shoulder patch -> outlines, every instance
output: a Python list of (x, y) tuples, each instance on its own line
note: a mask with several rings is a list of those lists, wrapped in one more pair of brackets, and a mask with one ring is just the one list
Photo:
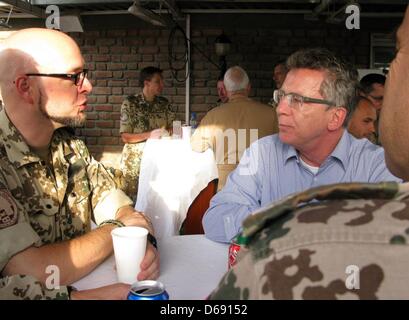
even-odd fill
[(8, 190), (4, 189), (0, 189), (0, 229), (6, 228), (16, 224), (18, 218), (18, 214), (17, 205), (14, 199)]

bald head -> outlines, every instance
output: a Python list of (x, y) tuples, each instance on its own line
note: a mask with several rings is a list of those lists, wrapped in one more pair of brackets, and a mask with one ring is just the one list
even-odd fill
[[(21, 30), (14, 33), (1, 44), (0, 53), (0, 92), (3, 99), (5, 110), (10, 119), (28, 141), (30, 136), (38, 135), (38, 131), (48, 129), (43, 142), (48, 141), (53, 130), (65, 125), (74, 126), (81, 126), (86, 120), (85, 110), (87, 106), (87, 96), (92, 89), (92, 85), (86, 77), (87, 72), (84, 68), (84, 61), (78, 46), (73, 39), (61, 32), (49, 29), (31, 28)], [(34, 138), (30, 145), (37, 143)]]
[[(8, 77), (14, 77), (19, 73), (29, 73), (40, 72), (44, 73), (57, 72), (66, 72), (61, 68), (68, 67), (79, 67), (77, 66), (67, 66), (67, 62), (74, 60), (71, 58), (80, 56), (80, 51), (74, 40), (62, 32), (48, 29), (34, 28), (30, 28), (15, 32), (3, 42), (0, 48), (0, 74)], [(78, 61), (72, 61), (72, 63), (78, 63)], [(2, 75), (1, 79), (5, 78)]]

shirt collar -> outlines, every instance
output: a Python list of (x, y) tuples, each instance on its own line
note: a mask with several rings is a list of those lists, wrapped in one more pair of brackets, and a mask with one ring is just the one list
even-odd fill
[(351, 145), (351, 136), (347, 131), (345, 128), (342, 136), (333, 152), (331, 153), (330, 157), (332, 157), (338, 159), (342, 164), (344, 168), (344, 169), (348, 167), (349, 156), (349, 152)]
[(158, 102), (159, 96), (154, 96), (154, 100), (150, 102), (146, 100), (145, 95), (144, 97), (143, 91), (141, 91), (140, 96), (141, 96), (141, 100), (146, 103), (151, 104)]
[(8, 117), (3, 106), (2, 110), (0, 112), (0, 129), (1, 127), (0, 140), (1, 144), (3, 145), (6, 151), (9, 161), (18, 167), (20, 167), (26, 164), (40, 161), (40, 158), (30, 151), (30, 149), (24, 140), (24, 139), (20, 133)]
[(292, 146), (287, 144), (283, 144), (284, 150), (283, 154), (285, 155), (285, 162), (286, 164), (288, 160), (292, 158), (297, 158), (295, 159), (299, 160), (298, 155), (298, 153), (296, 149)]
[[(339, 160), (342, 164), (345, 170), (348, 165), (348, 152), (350, 148), (351, 144), (351, 136), (345, 129), (337, 145), (333, 151), (324, 163), (330, 158), (335, 158)], [(283, 154), (285, 155), (284, 157), (285, 163), (292, 158), (299, 160), (299, 156), (297, 151), (292, 145), (283, 144), (284, 150)]]

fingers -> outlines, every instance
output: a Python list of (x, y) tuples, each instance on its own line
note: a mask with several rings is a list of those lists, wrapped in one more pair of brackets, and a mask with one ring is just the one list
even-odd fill
[(151, 280), (158, 278), (159, 274), (160, 265), (159, 258), (159, 254), (157, 250), (150, 244), (148, 244), (145, 256), (141, 264), (141, 271), (138, 275), (137, 280), (138, 278), (138, 281), (150, 279)]
[(160, 137), (164, 134), (164, 130), (161, 128), (157, 129), (155, 129), (151, 131), (150, 138), (157, 139), (162, 138)]
[(146, 228), (152, 234), (154, 234), (152, 224), (150, 220), (147, 216), (140, 212), (136, 211), (131, 207), (126, 207), (128, 208), (120, 209), (120, 211), (117, 215), (117, 219), (119, 220), (127, 226), (137, 226)]

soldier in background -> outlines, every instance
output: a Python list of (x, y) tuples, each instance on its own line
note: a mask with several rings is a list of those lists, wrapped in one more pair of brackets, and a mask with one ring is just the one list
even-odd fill
[[(375, 184), (341, 184), (321, 187), (293, 195), (250, 217), (244, 221), (239, 241), (244, 244), (238, 255), (238, 262), (223, 278), (210, 298), (215, 299), (396, 299), (406, 299), (409, 295), (408, 277), (409, 261), (409, 185), (392, 183)], [(409, 6), (402, 24), (397, 33), (397, 55), (392, 63), (386, 84), (384, 103), (380, 118), (381, 140), (385, 148), (385, 155), (388, 168), (395, 174), (405, 180), (409, 180), (409, 127), (405, 124), (409, 123), (409, 93), (406, 87), (409, 80)], [(313, 199), (318, 199), (322, 202), (304, 204)]]
[(217, 81), (217, 90), (219, 99), (218, 99), (216, 103), (210, 106), (208, 110), (209, 111), (225, 103), (227, 103), (229, 98), (228, 97), (226, 89), (224, 85), (224, 80), (223, 82), (224, 77), (224, 73), (220, 75)]
[(139, 172), (145, 141), (150, 138), (159, 139), (163, 136), (169, 136), (169, 130), (171, 129), (173, 120), (175, 120), (175, 111), (167, 99), (159, 95), (163, 90), (164, 86), (162, 74), (162, 70), (158, 68), (150, 66), (141, 70), (139, 81), (143, 91), (139, 94), (127, 97), (123, 102), (121, 107), (120, 132), (122, 140), (125, 144), (123, 149), (120, 167), (123, 173), (125, 185), (124, 190), (129, 197), (136, 201)]
[[(133, 209), (131, 199), (118, 189), (110, 173), (90, 155), (82, 140), (74, 136), (67, 127), (83, 126), (86, 119), (87, 96), (92, 89), (79, 48), (73, 39), (61, 32), (47, 29), (23, 29), (13, 34), (2, 43), (0, 50), (0, 87), (4, 104), (0, 114), (0, 256), (0, 299), (125, 299), (131, 286), (123, 284), (117, 284), (90, 290), (74, 291), (70, 285), (88, 274), (113, 253), (111, 231), (118, 226), (143, 226), (153, 233), (150, 221), (143, 214)], [(158, 253), (152, 244), (148, 243), (145, 256), (138, 276), (139, 280), (157, 278), (159, 271)], [(54, 283), (58, 288), (44, 285), (50, 276), (48, 266), (58, 267), (60, 283)], [(91, 232), (91, 218), (99, 226)]]
[(348, 122), (348, 132), (352, 134), (355, 138), (359, 139), (366, 138), (373, 143), (377, 141), (375, 124), (377, 120), (377, 113), (375, 108), (370, 100), (361, 96), (357, 96), (357, 104)]
[[(279, 60), (274, 67), (273, 75), (273, 79), (275, 84), (275, 89), (281, 89), (281, 88), (284, 82), (286, 76), (288, 72), (288, 69), (286, 65), (286, 61), (284, 60)], [(273, 107), (276, 108), (277, 106), (273, 98), (272, 98), (268, 104)]]
[(373, 104), (376, 109), (380, 110), (382, 107), (384, 95), (384, 87), (386, 78), (384, 75), (373, 73), (364, 76), (360, 81), (360, 86), (361, 94), (368, 98)]
[(377, 121), (375, 123), (375, 144), (381, 145), (379, 138), (379, 132), (378, 127), (380, 115), (380, 111), (382, 107), (383, 103), (384, 93), (384, 87), (386, 78), (383, 74), (372, 73), (364, 76), (360, 81), (359, 88), (360, 86), (360, 94), (367, 98), (373, 105), (376, 110), (377, 117)]

